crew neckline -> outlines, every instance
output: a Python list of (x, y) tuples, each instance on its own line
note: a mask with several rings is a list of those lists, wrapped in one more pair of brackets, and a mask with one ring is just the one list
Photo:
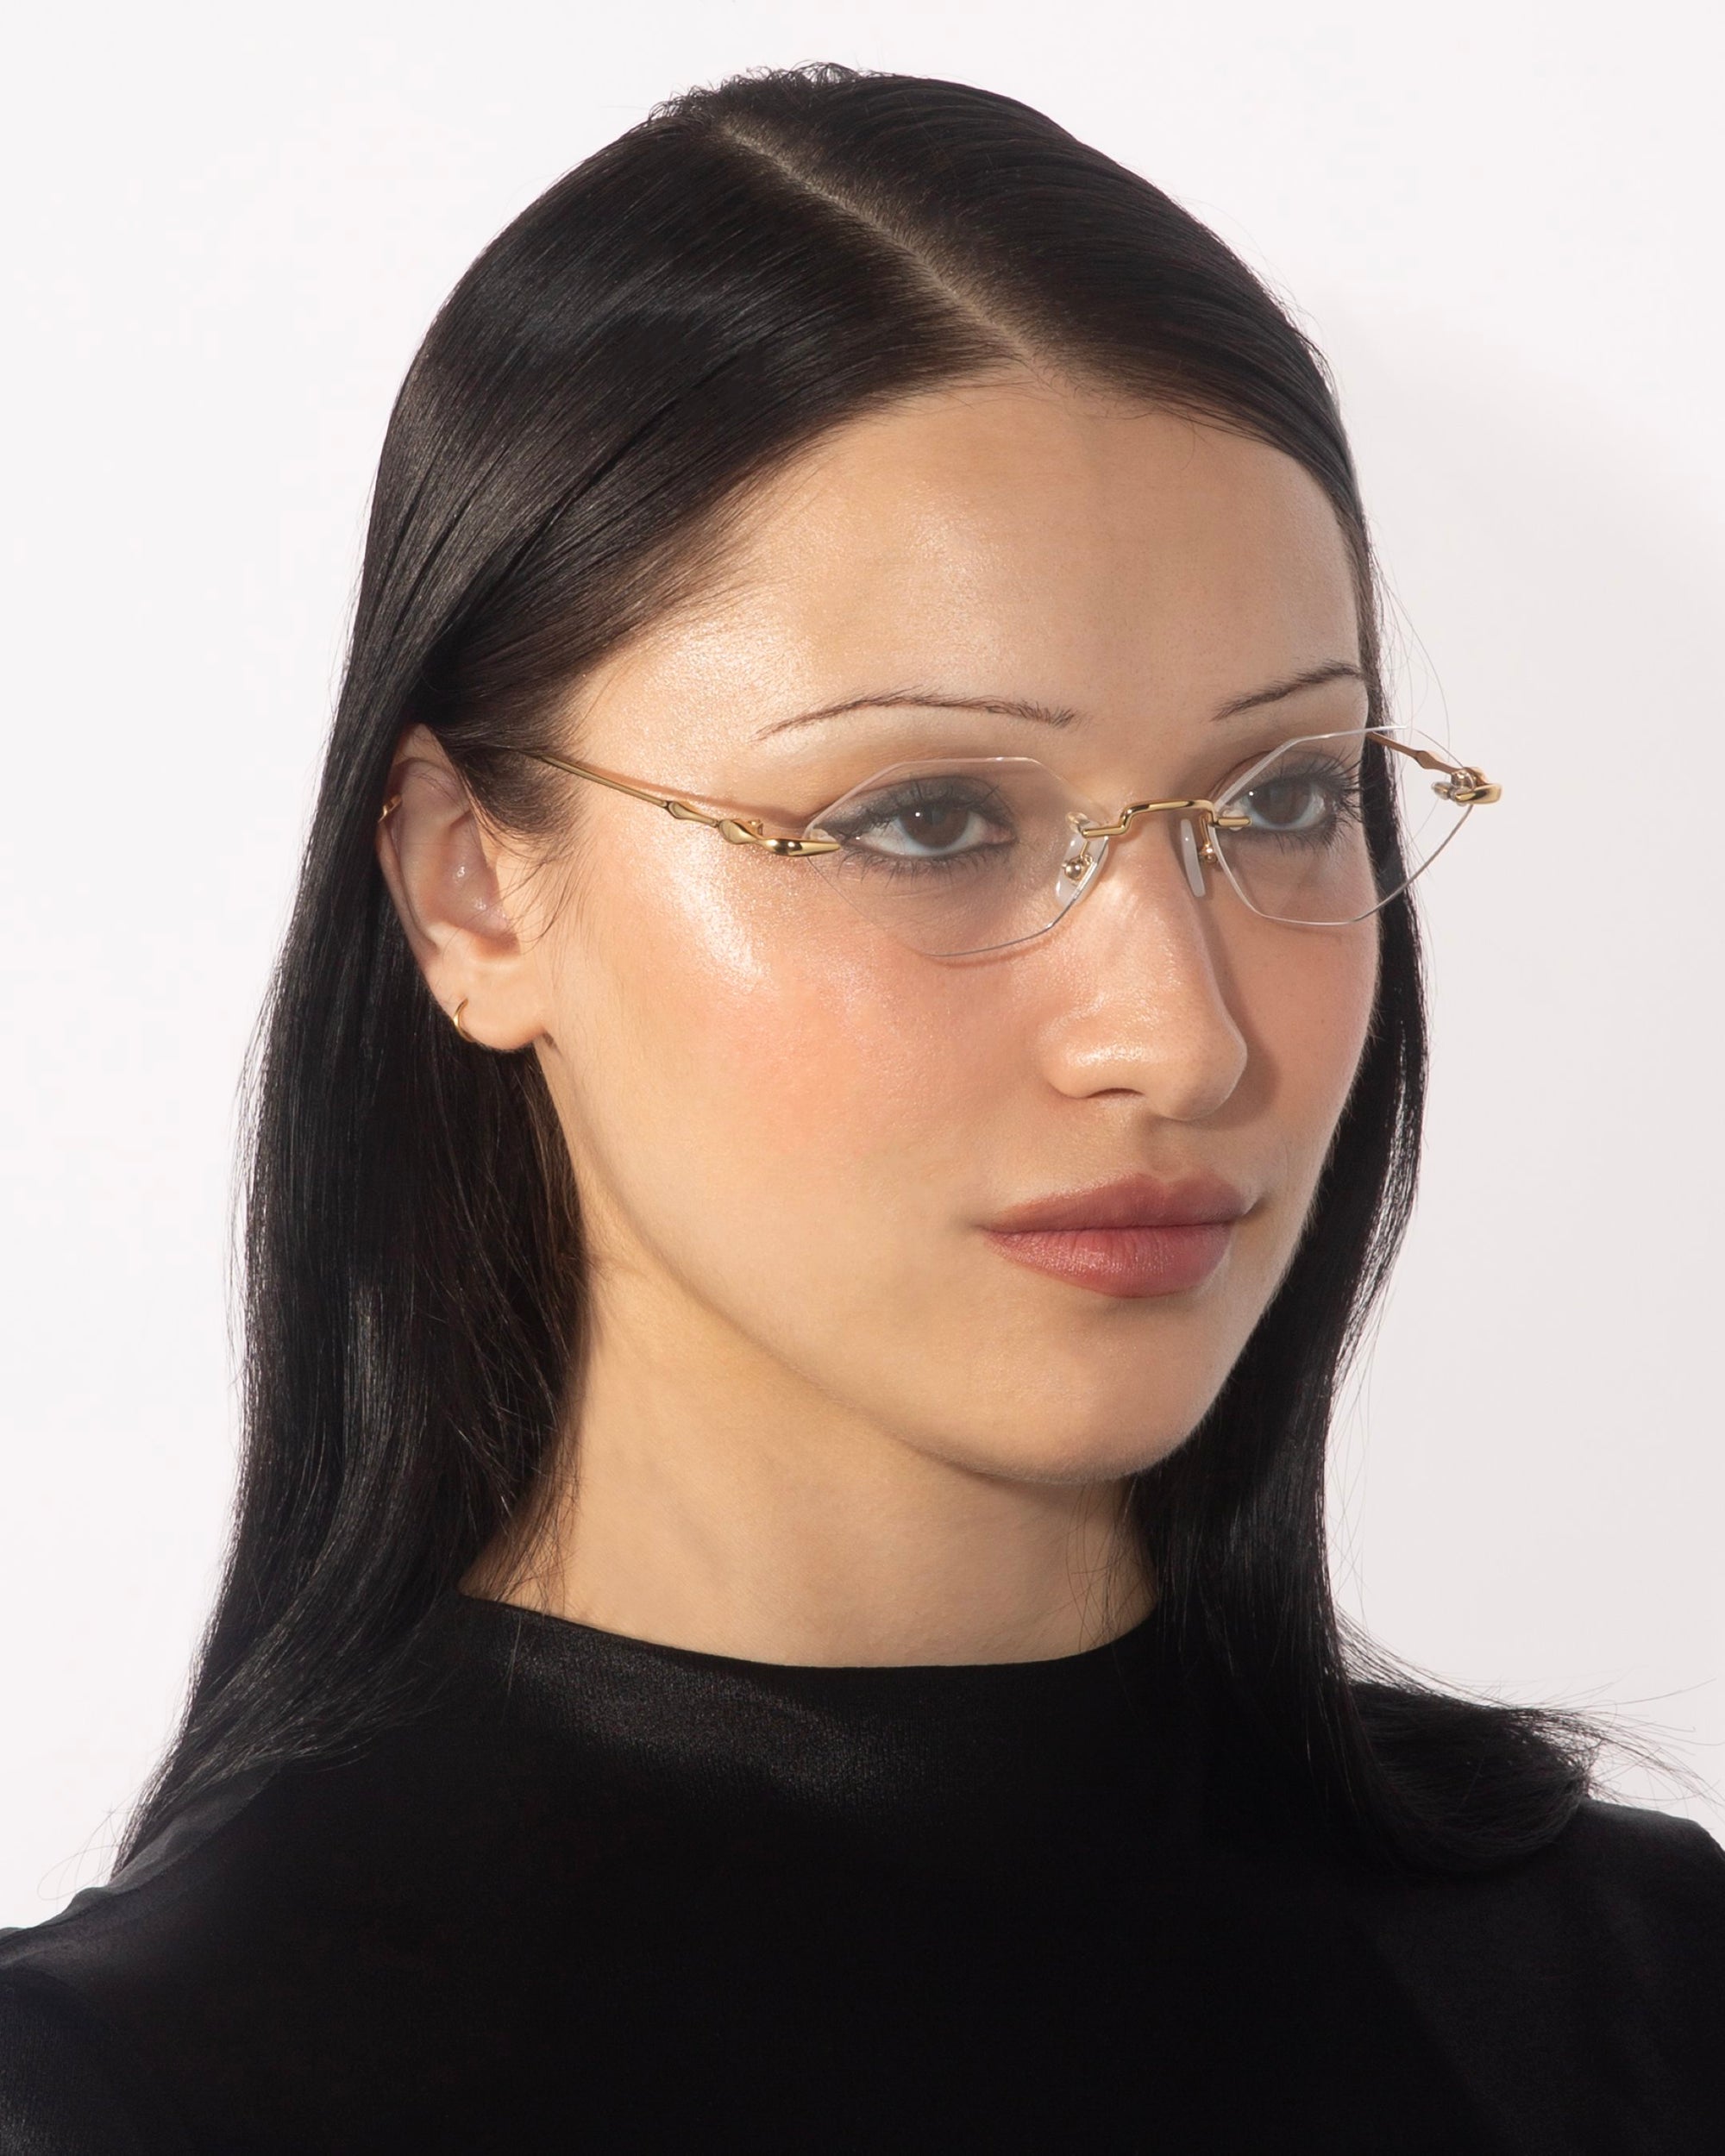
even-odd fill
[(1105, 1823), (1166, 1819), (1195, 1803), (1202, 1774), (1201, 1712), (1167, 1645), (1160, 1604), (1118, 1638), (1063, 1656), (1001, 1663), (828, 1665), (756, 1661), (632, 1638), (527, 1607), (455, 1592), (448, 1598), (448, 1655), (461, 1674), (480, 1747), (535, 1758), (579, 1807), (582, 1789), (604, 1784), (647, 1816), (667, 1810), (749, 1821), (796, 1837), (811, 1833), (916, 1853), (918, 1863), (969, 1851), (1024, 1857), (1059, 1846), (1104, 1846)]
[(1012, 1681), (1019, 1676), (1033, 1683), (1038, 1672), (1065, 1672), (1076, 1679), (1160, 1643), (1164, 1628), (1164, 1603), (1159, 1601), (1135, 1624), (1108, 1639), (1055, 1656), (966, 1662), (816, 1663), (755, 1658), (644, 1639), (533, 1607), (456, 1589), (451, 1599), (463, 1617), (477, 1608), (489, 1623), (514, 1620), (551, 1641), (561, 1635), (571, 1647), (600, 1653), (627, 1654), (718, 1675), (776, 1676), (794, 1679), (888, 1681), (896, 1677), (927, 1682)]

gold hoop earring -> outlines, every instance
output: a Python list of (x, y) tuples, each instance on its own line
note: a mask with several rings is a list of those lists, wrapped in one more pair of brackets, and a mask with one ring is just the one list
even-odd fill
[(399, 806), (402, 796), (398, 793), (389, 797), (384, 803), (377, 820), (380, 824), (385, 822), (394, 810)]
[(461, 1039), (470, 1044), (477, 1044), (466, 1028), (462, 1015), (469, 999), (464, 996), (457, 1005), (452, 1015), (455, 1030)]

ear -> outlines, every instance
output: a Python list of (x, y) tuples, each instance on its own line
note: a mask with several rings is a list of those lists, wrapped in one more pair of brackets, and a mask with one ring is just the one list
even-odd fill
[(472, 1040), (499, 1051), (523, 1048), (545, 1033), (535, 972), (503, 902), (510, 862), (497, 835), (484, 827), (457, 772), (434, 734), (417, 724), (402, 736), (392, 763), (387, 801), (375, 835), (379, 862), (409, 943), (436, 1001), (451, 1017), (465, 1003), (461, 1023)]

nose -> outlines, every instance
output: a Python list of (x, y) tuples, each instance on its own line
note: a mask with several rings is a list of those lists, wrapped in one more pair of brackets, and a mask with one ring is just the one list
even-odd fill
[(1127, 843), (1116, 837), (1095, 885), (1050, 935), (1044, 947), (1051, 996), (1038, 1043), (1045, 1075), (1057, 1090), (1075, 1099), (1112, 1094), (1138, 1096), (1158, 1117), (1189, 1123), (1216, 1113), (1233, 1094), (1245, 1072), (1249, 1047), (1228, 1001), (1226, 957), (1219, 940), (1215, 895), (1201, 899), (1194, 894), (1193, 864), (1181, 856), (1179, 819), (1159, 819), (1134, 831)]

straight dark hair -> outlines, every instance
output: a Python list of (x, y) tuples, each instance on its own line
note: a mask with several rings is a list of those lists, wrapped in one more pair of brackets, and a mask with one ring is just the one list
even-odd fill
[[(826, 429), (906, 393), (1022, 366), (1134, 395), (1258, 439), (1298, 461), (1325, 491), (1352, 555), (1374, 718), (1384, 713), (1375, 575), (1354, 468), (1326, 368), (1305, 336), (1233, 252), (1164, 194), (1019, 102), (957, 84), (823, 66), (742, 77), (672, 101), (555, 185), (483, 252), (437, 317), (403, 385), (381, 455), (348, 661), (288, 934), (258, 1040), (246, 1190), (244, 1447), (233, 1539), (179, 1732), (129, 1827), (122, 1865), (198, 1802), (276, 1764), (334, 1758), (414, 1705), (415, 1645), (434, 1607), (546, 1503), (582, 1349), (585, 1302), (580, 1201), (536, 1058), (467, 1047), (429, 996), (381, 881), (373, 833), (398, 738), (415, 721), (433, 729), (485, 812), (520, 834), (553, 836), (561, 798), (523, 751), (560, 747), (556, 714), (574, 682), (710, 571), (734, 505)], [(1388, 906), (1371, 1035), (1302, 1241), (1281, 1287), (1201, 1428), (1134, 1484), (1135, 1515), (1180, 1651), (1214, 1679), (1225, 1743), (1264, 1816), (1298, 1817), (1375, 1859), (1437, 1871), (1480, 1868), (1534, 1849), (1557, 1833), (1587, 1788), (1595, 1734), (1576, 1717), (1454, 1697), (1409, 1678), (1340, 1624), (1330, 1589), (1324, 1525), (1324, 1451), (1338, 1382), (1404, 1232), (1414, 1185), (1426, 1064), (1420, 953), (1410, 905)]]

